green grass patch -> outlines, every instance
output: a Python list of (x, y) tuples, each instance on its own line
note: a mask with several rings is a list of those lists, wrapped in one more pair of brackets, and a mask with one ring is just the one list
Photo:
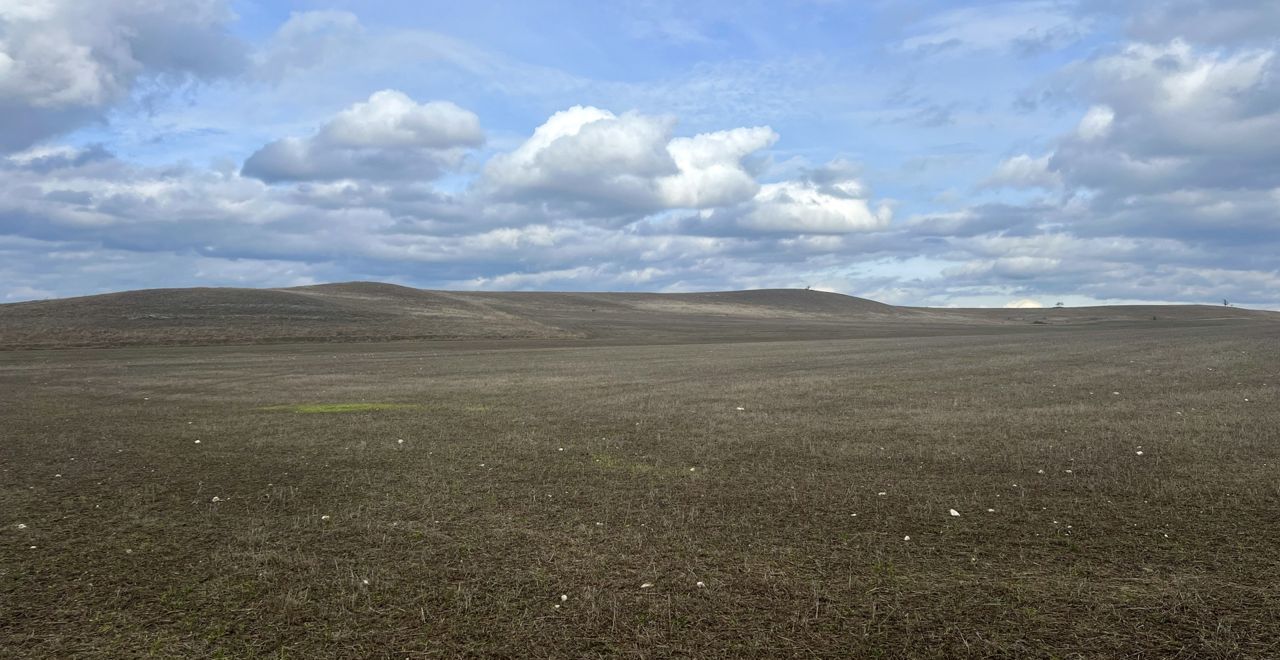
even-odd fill
[(326, 403), (304, 404), (293, 404), (264, 407), (260, 410), (313, 414), (346, 413), (369, 412), (395, 410), (416, 409), (420, 407), (416, 404), (392, 403), (365, 403)]

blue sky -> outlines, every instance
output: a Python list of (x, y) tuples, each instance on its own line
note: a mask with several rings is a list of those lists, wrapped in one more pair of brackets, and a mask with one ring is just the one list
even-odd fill
[(1280, 5), (1268, 2), (1143, 1), (883, 2), (800, 0), (765, 2), (301, 2), (0, 0), (0, 261), (0, 300), (11, 301), (161, 286), (277, 286), (369, 278), (431, 288), (672, 291), (811, 286), (903, 304), (980, 306), (1219, 301), (1280, 309)]

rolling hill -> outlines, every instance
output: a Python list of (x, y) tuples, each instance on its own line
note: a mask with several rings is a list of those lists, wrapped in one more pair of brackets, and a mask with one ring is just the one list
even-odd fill
[(424, 290), (382, 283), (353, 282), (278, 289), (218, 288), (156, 289), (0, 305), (0, 349), (301, 342), (349, 342), (403, 340), (549, 340), (629, 343), (839, 338), (860, 336), (929, 335), (1089, 323), (1277, 321), (1280, 314), (1214, 306), (1124, 306), (1057, 309), (945, 309), (900, 307), (835, 293), (782, 289), (697, 293), (454, 292)]

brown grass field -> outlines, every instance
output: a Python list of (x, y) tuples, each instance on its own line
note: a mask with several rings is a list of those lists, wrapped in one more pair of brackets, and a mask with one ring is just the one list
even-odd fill
[[(1, 307), (0, 425), (0, 658), (840, 657), (1276, 658), (1280, 648), (1280, 326), (1272, 315), (1193, 308), (943, 311), (874, 308), (832, 299), (800, 304), (795, 293), (771, 298), (629, 298), (587, 294), (492, 294), (457, 320), (461, 341), (381, 341), (429, 332), (403, 319), (329, 321), (324, 329), (285, 319), (259, 337), (274, 344), (59, 349), (60, 344), (144, 343), (167, 333), (103, 320), (72, 330), (60, 301)], [(216, 314), (154, 303), (159, 311), (127, 310), (137, 324), (186, 315), (188, 344), (253, 341), (252, 322), (217, 335)], [(473, 333), (466, 323), (504, 313), (506, 331)], [(120, 309), (99, 301), (79, 308), (84, 318)]]

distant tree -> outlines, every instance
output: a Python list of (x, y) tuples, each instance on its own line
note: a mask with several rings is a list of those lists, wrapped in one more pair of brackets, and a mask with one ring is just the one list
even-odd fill
[(1226, 306), (1230, 306), (1230, 305), (1227, 299), (1224, 298), (1223, 301), (1223, 305)]
[(1062, 308), (1065, 306), (1063, 302), (1060, 301), (1055, 304), (1055, 308)]

